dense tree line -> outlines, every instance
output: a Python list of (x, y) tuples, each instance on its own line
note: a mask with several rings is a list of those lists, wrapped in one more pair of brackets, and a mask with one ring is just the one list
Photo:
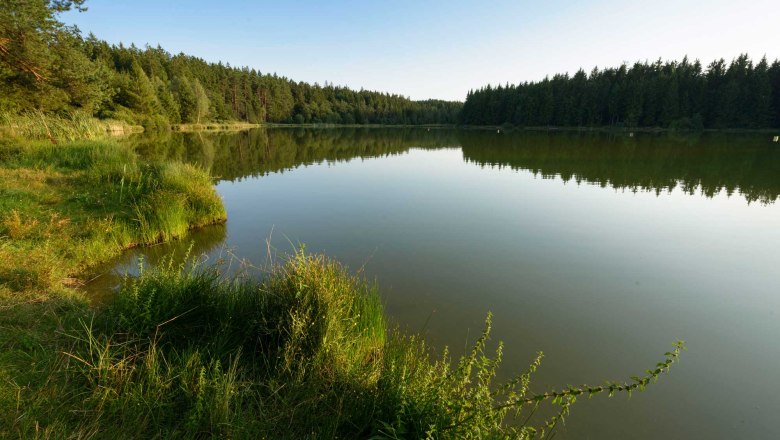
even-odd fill
[(160, 48), (111, 45), (90, 35), (84, 39), (77, 29), (66, 26), (56, 19), (59, 13), (74, 8), (83, 8), (83, 0), (7, 0), (0, 12), (0, 111), (13, 113), (31, 110), (50, 112), (84, 111), (102, 118), (112, 118), (150, 126), (184, 122), (229, 121), (292, 123), (377, 124), (455, 124), (461, 103), (434, 100), (414, 101), (400, 95), (361, 90), (357, 91), (329, 84), (321, 85), (296, 82), (287, 78), (247, 68), (238, 68), (220, 63), (210, 63), (196, 57), (183, 54), (173, 55)]
[(562, 126), (606, 126), (696, 128), (757, 128), (780, 127), (780, 61), (769, 62), (764, 58), (754, 64), (747, 55), (741, 55), (729, 63), (722, 59), (710, 63), (706, 68), (698, 61), (691, 62), (686, 58), (679, 62), (638, 63), (600, 70), (595, 68), (589, 75), (581, 69), (573, 75), (559, 74), (541, 81), (493, 87), (489, 85), (478, 90), (469, 92), (460, 116), (460, 123), (471, 125)]

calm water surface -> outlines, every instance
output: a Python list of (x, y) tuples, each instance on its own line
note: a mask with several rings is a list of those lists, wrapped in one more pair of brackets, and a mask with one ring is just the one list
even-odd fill
[[(567, 438), (780, 438), (780, 377), (780, 144), (772, 144), (766, 135), (699, 135), (695, 136), (552, 133), (520, 133), (411, 129), (274, 129), (225, 134), (171, 134), (162, 139), (139, 137), (131, 140), (144, 157), (195, 162), (221, 178), (217, 186), (227, 208), (228, 224), (199, 230), (182, 241), (129, 253), (116, 263), (117, 273), (132, 267), (139, 252), (151, 260), (194, 242), (194, 252), (216, 258), (230, 254), (262, 264), (267, 258), (267, 243), (283, 253), (304, 242), (309, 251), (326, 253), (378, 280), (389, 317), (412, 331), (422, 333), (436, 347), (451, 346), (457, 354), (479, 332), (488, 310), (494, 313), (494, 339), (505, 341), (505, 377), (524, 368), (538, 349), (546, 354), (534, 388), (625, 379), (655, 365), (676, 339), (685, 339), (689, 348), (678, 365), (645, 393), (579, 401), (561, 434)], [(90, 286), (95, 292), (117, 282), (109, 273)]]

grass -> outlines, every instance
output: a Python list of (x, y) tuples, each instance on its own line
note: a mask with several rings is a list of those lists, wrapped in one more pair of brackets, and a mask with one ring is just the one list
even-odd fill
[[(257, 281), (245, 276), (226, 278), (218, 268), (169, 263), (143, 270), (138, 278), (127, 279), (117, 299), (108, 308), (96, 311), (63, 302), (60, 309), (38, 319), (54, 336), (42, 332), (0, 338), (1, 361), (36, 367), (9, 381), (3, 398), (6, 410), (0, 418), (0, 437), (107, 438), (543, 438), (550, 435), (579, 395), (640, 389), (666, 371), (679, 355), (679, 346), (655, 370), (628, 383), (571, 388), (537, 395), (529, 391), (532, 374), (540, 365), (541, 353), (527, 370), (508, 383), (498, 384), (493, 381), (501, 362), (501, 346), (493, 355), (484, 350), (490, 333), (490, 317), (482, 335), (470, 352), (455, 362), (447, 353), (436, 357), (419, 339), (387, 330), (376, 287), (328, 258), (297, 252)], [(546, 400), (559, 408), (558, 415), (548, 420), (527, 419)]]
[(0, 113), (0, 135), (2, 131), (8, 135), (26, 139), (47, 139), (54, 143), (88, 139), (100, 139), (112, 134), (123, 134), (144, 130), (139, 126), (129, 125), (122, 121), (107, 119), (101, 120), (90, 115), (74, 112), (63, 115), (47, 114), (40, 112), (29, 112), (21, 114)]
[[(83, 295), (73, 289), (93, 266), (112, 258), (127, 248), (179, 237), (191, 228), (225, 220), (224, 208), (207, 173), (192, 166), (179, 163), (149, 163), (140, 161), (132, 149), (109, 140), (64, 142), (56, 145), (48, 141), (27, 141), (4, 136), (0, 141), (0, 415), (0, 437), (9, 436), (25, 411), (48, 411), (57, 404), (60, 391), (68, 382), (60, 382), (62, 330), (69, 327), (68, 322), (91, 313)], [(41, 429), (28, 432), (29, 436), (49, 437), (58, 425), (49, 423), (43, 416), (33, 424)]]
[(208, 175), (195, 167), (179, 163), (148, 163), (140, 161), (130, 148), (110, 141), (81, 141), (55, 145), (45, 142), (27, 142), (5, 139), (0, 142), (0, 284), (15, 294), (2, 296), (22, 298), (31, 295), (44, 295), (73, 283), (92, 266), (107, 260), (127, 248), (179, 237), (191, 228), (225, 220), (224, 209)]

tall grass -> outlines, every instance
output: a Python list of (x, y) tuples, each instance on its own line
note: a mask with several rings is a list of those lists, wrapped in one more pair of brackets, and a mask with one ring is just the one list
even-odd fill
[[(649, 376), (623, 384), (571, 388), (537, 395), (529, 391), (532, 374), (541, 364), (541, 355), (515, 379), (503, 384), (493, 382), (501, 362), (502, 348), (490, 355), (485, 348), (490, 332), (490, 319), (471, 351), (456, 361), (446, 353), (437, 357), (417, 338), (387, 330), (376, 286), (354, 276), (333, 260), (299, 251), (258, 282), (246, 277), (228, 278), (216, 269), (170, 263), (142, 271), (138, 278), (127, 279), (115, 302), (102, 312), (66, 327), (74, 342), (57, 366), (62, 387), (57, 394), (60, 404), (17, 422), (15, 429), (23, 435), (34, 431), (33, 420), (46, 420), (52, 436), (79, 438), (404, 438), (548, 438), (579, 395), (643, 388), (678, 359), (679, 346)], [(523, 418), (546, 400), (559, 407), (558, 415), (545, 421)]]
[[(151, 163), (140, 160), (132, 149), (108, 140), (65, 142), (55, 145), (48, 141), (22, 141), (17, 138), (0, 137), (0, 438), (96, 438), (108, 429), (98, 421), (85, 416), (85, 423), (72, 423), (84, 406), (79, 399), (94, 392), (88, 383), (71, 382), (69, 372), (75, 360), (60, 355), (74, 344), (80, 347), (82, 343), (63, 339), (62, 332), (76, 327), (76, 320), (91, 313), (82, 296), (72, 289), (89, 268), (119, 254), (125, 248), (178, 237), (189, 228), (224, 220), (225, 211), (208, 174), (200, 169), (180, 163)], [(225, 373), (216, 364), (188, 379), (199, 387), (193, 399), (205, 399), (203, 392), (210, 387), (209, 377)], [(121, 402), (107, 395), (100, 401), (88, 401), (98, 408), (109, 408)], [(101, 380), (113, 379), (112, 372), (122, 372), (121, 367), (99, 364), (114, 369), (101, 376)], [(133, 430), (115, 432), (118, 438), (134, 438)], [(97, 355), (94, 344), (84, 359)], [(139, 426), (159, 420), (155, 415)], [(159, 367), (161, 371), (168, 361), (163, 359)], [(151, 369), (154, 358), (147, 357)], [(126, 384), (128, 389), (138, 389), (132, 384)], [(176, 353), (165, 353), (176, 360)], [(209, 402), (217, 401), (216, 397), (208, 397)]]
[(10, 135), (26, 139), (47, 139), (54, 143), (79, 140), (101, 138), (111, 134), (123, 134), (142, 130), (141, 127), (128, 125), (124, 122), (116, 120), (100, 120), (88, 114), (77, 112), (72, 112), (61, 115), (39, 112), (29, 112), (21, 114), (0, 113), (0, 128)]
[(108, 140), (71, 142), (57, 145), (45, 142), (5, 141), (0, 143), (0, 238), (6, 238), (0, 248), (0, 282), (14, 291), (34, 291), (38, 294), (45, 294), (93, 265), (103, 262), (129, 247), (153, 243), (182, 236), (188, 229), (225, 220), (224, 208), (207, 173), (190, 165), (179, 163), (149, 163), (139, 160), (131, 148)]

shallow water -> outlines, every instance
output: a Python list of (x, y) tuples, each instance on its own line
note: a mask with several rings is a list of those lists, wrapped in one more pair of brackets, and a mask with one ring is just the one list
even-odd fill
[[(379, 282), (389, 317), (412, 331), (423, 333), (434, 347), (450, 346), (457, 354), (480, 332), (487, 311), (494, 312), (494, 339), (505, 341), (504, 375), (524, 369), (538, 349), (546, 355), (534, 382), (536, 392), (550, 386), (626, 379), (654, 366), (677, 338), (686, 340), (689, 349), (671, 372), (642, 394), (579, 401), (561, 433), (567, 438), (779, 438), (780, 426), (771, 419), (780, 412), (780, 287), (780, 144), (771, 144), (769, 135), (675, 135), (544, 132), (505, 133), (424, 129), (260, 129), (226, 134), (167, 134), (164, 138), (136, 137), (131, 140), (141, 155), (154, 159), (191, 161), (207, 168), (221, 180), (216, 184), (228, 210), (228, 224), (196, 231), (182, 241), (130, 252), (112, 265), (119, 272), (132, 269), (139, 253), (152, 262), (178, 248), (180, 253), (193, 242), (192, 253), (209, 255), (210, 261), (235, 256), (260, 264), (267, 260), (269, 247), (283, 253), (304, 242), (309, 252), (325, 252)], [(92, 292), (104, 292), (118, 280), (109, 272), (88, 285)]]

